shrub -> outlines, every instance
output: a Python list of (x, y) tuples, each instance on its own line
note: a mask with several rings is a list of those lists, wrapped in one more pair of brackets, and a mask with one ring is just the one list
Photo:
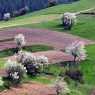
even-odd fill
[(26, 67), (27, 71), (28, 74), (35, 75), (41, 71), (43, 71), (45, 66), (46, 67), (47, 67), (49, 62), (48, 63), (48, 58), (44, 56), (35, 56), (32, 54), (28, 52), (26, 52), (20, 51), (19, 53), (18, 51), (17, 57), (17, 61), (21, 63), (23, 64), (21, 65), (24, 65)]
[(9, 84), (15, 86), (19, 84), (20, 84), (25, 75), (26, 71), (26, 69), (23, 65), (19, 64), (16, 62), (14, 62), (10, 60), (8, 60), (8, 61), (5, 65), (6, 72), (8, 81), (11, 83)]
[(11, 18), (11, 14), (9, 13), (4, 13), (3, 19), (6, 21), (7, 21)]
[(39, 73), (37, 72), (41, 72), (39, 70), (39, 64), (36, 63), (36, 57), (32, 54), (28, 52), (22, 52), (24, 51), (20, 52), (19, 52), (17, 56), (17, 59), (19, 63), (20, 61), (25, 68), (26, 66), (27, 72), (27, 73), (31, 75), (35, 75)]
[(71, 69), (70, 69), (65, 72), (65, 75), (72, 79), (73, 80), (80, 83), (83, 83), (83, 73), (78, 69), (73, 69), (75, 68)]
[(69, 29), (70, 30), (75, 23), (76, 25), (76, 19), (77, 17), (75, 13), (71, 13), (68, 12), (64, 13), (64, 14), (62, 18), (62, 23), (64, 27), (64, 29), (68, 30)]
[(25, 43), (25, 38), (23, 34), (19, 34), (17, 35), (16, 35), (14, 39), (15, 39), (15, 43), (17, 44), (18, 51), (19, 50), (23, 47), (21, 46), (24, 46), (26, 42)]
[(56, 95), (69, 95), (70, 93), (70, 89), (69, 89), (67, 84), (64, 80), (64, 78), (60, 77), (58, 77), (55, 82), (54, 85), (54, 87), (56, 91)]
[(51, 7), (57, 5), (57, 0), (48, 0), (48, 6)]

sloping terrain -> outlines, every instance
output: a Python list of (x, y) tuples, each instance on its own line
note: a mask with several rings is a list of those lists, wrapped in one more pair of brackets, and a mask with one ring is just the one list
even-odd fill
[(68, 4), (63, 4), (56, 6), (41, 10), (42, 11), (38, 11), (28, 14), (27, 15), (15, 18), (12, 18), (14, 19), (7, 21), (9, 22), (1, 21), (0, 24), (0, 28), (11, 27), (15, 26), (14, 27), (21, 25), (25, 25), (25, 23), (28, 24), (32, 23), (32, 20), (38, 18), (39, 18), (39, 16), (43, 17), (43, 18), (47, 17), (45, 15), (49, 16), (49, 18), (51, 14), (57, 15), (56, 16), (57, 18), (56, 19), (59, 17), (60, 18), (59, 14), (63, 14), (63, 13), (68, 11), (72, 12), (76, 12), (84, 10), (95, 7), (95, 0), (89, 0), (91, 1), (87, 0), (81, 0), (79, 1), (74, 3)]
[[(40, 44), (44, 44), (52, 46), (56, 49), (61, 50), (59, 49), (63, 49), (70, 44), (75, 41), (84, 41), (86, 45), (87, 44), (94, 44), (94, 42), (86, 39), (81, 38), (77, 36), (74, 36), (70, 34), (58, 32), (54, 31), (54, 32), (49, 30), (41, 29), (36, 29), (20, 28), (16, 28), (12, 29), (9, 29), (1, 31), (0, 32), (0, 50), (6, 49), (7, 48), (11, 48), (15, 47), (15, 43), (13, 39), (14, 37), (15, 35), (20, 33), (24, 34), (25, 37), (27, 42), (27, 45)], [(8, 39), (12, 39), (12, 40), (7, 41)]]
[(17, 88), (12, 88), (9, 90), (4, 91), (0, 93), (0, 95), (56, 95), (56, 93), (54, 89), (55, 88), (52, 88), (48, 86), (41, 84), (31, 83), (27, 83), (29, 84), (24, 84)]

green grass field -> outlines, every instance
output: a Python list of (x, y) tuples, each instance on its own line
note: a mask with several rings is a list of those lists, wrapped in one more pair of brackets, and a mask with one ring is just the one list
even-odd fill
[[(42, 11), (38, 11), (25, 15), (26, 16), (22, 16), (15, 18), (12, 19), (7, 22), (3, 21), (0, 22), (0, 28), (4, 28), (8, 27), (6, 28), (10, 27), (14, 27), (22, 25), (31, 24), (35, 22), (37, 23), (39, 23), (35, 21), (36, 19), (39, 20), (42, 18), (46, 19), (48, 15), (49, 16), (54, 15), (55, 16), (56, 14), (56, 18), (55, 19), (59, 17), (59, 14), (63, 14), (63, 13), (68, 11), (73, 12), (75, 12), (88, 9), (90, 8), (94, 8), (95, 6), (94, 7), (95, 3), (95, 0), (80, 0), (80, 1), (70, 4), (64, 4), (56, 6), (41, 10)], [(43, 21), (44, 20), (40, 21), (43, 22)]]
[[(33, 52), (46, 51), (55, 49), (53, 47), (45, 45), (33, 45), (31, 46), (27, 46), (23, 47), (23, 49), (24, 51)], [(7, 49), (2, 51), (0, 51), (0, 58), (9, 57), (7, 56), (12, 56), (14, 54), (15, 50), (15, 48), (11, 49)]]

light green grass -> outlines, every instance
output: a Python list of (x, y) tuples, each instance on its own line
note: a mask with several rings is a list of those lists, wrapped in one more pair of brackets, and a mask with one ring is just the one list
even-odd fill
[[(22, 25), (31, 24), (35, 22), (34, 19), (36, 20), (36, 19), (40, 20), (40, 18), (44, 18), (45, 20), (46, 16), (55, 15), (56, 15), (57, 19), (59, 16), (58, 14), (63, 14), (63, 13), (68, 11), (73, 12), (81, 11), (82, 10), (86, 10), (86, 9), (95, 7), (95, 0), (80, 0), (80, 1), (70, 4), (64, 4), (56, 6), (41, 10), (42, 11), (38, 11), (28, 14), (27, 15), (15, 18), (13, 18), (13, 19), (6, 22), (5, 21), (1, 21), (0, 24), (0, 28), (13, 27)], [(43, 22), (42, 20), (41, 22)], [(38, 23), (37, 21), (36, 23)]]
[[(23, 47), (23, 50), (31, 52), (35, 52), (44, 51), (53, 50), (54, 48), (50, 46), (39, 44), (41, 45), (37, 45), (27, 46)], [(8, 49), (1, 51), (0, 52), (0, 58), (9, 57), (7, 56), (12, 56), (14, 53), (15, 48), (11, 48), (13, 49)]]
[(60, 24), (62, 23), (60, 19), (52, 20), (53, 21), (44, 22), (37, 24), (30, 24), (22, 26), (19, 27), (33, 28), (47, 29), (52, 30), (63, 32), (67, 32), (72, 34), (75, 35), (85, 38), (93, 40), (95, 40), (95, 17), (90, 15), (89, 16), (87, 15), (80, 15), (79, 17), (78, 15), (77, 23), (78, 24), (74, 25), (71, 31), (65, 31), (62, 25)]
[(5, 59), (0, 58), (0, 69), (4, 68)]

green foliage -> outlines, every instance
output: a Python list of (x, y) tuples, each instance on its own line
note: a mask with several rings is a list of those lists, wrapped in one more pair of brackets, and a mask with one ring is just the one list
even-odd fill
[[(32, 52), (45, 51), (49, 50), (53, 50), (53, 47), (45, 45), (34, 45), (30, 46), (27, 46), (23, 47), (23, 50)], [(0, 58), (11, 56), (14, 54), (15, 50), (15, 48), (11, 49), (7, 49), (2, 51), (0, 51)]]

